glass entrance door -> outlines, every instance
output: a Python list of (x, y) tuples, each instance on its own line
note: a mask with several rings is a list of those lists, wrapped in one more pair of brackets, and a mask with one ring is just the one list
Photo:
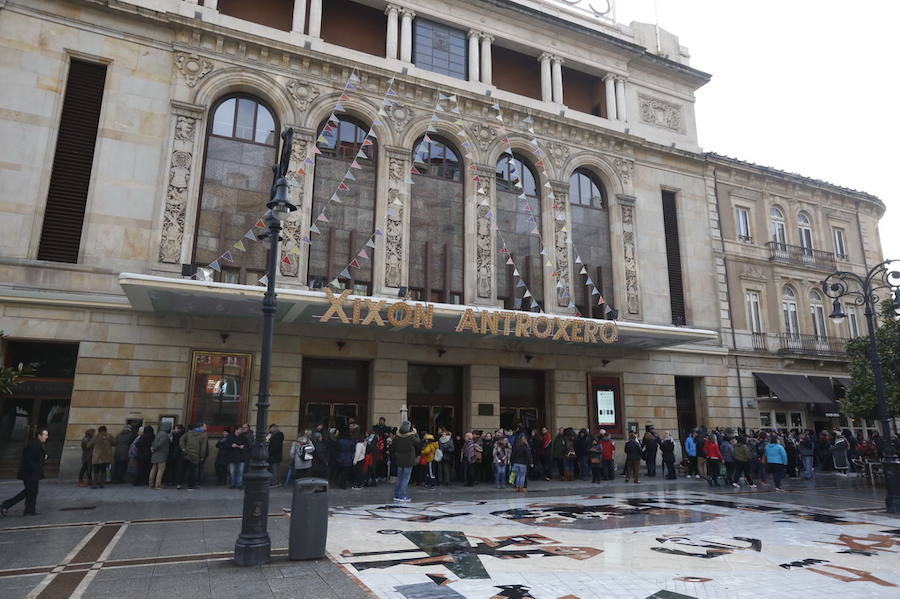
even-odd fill
[(520, 424), (527, 430), (544, 426), (545, 388), (545, 371), (526, 370), (500, 369), (500, 426), (505, 429), (516, 429)]
[(454, 430), (455, 422), (454, 417), (455, 411), (453, 406), (433, 406), (409, 405), (409, 417), (410, 421), (417, 429), (420, 434), (426, 432), (436, 434), (439, 427), (447, 430)]
[(407, 402), (410, 422), (415, 425), (420, 434), (426, 432), (436, 435), (439, 427), (452, 431), (459, 431), (462, 424), (460, 419), (461, 413), (463, 390), (462, 386), (463, 372), (461, 367), (410, 364), (408, 368), (407, 385)]
[(521, 422), (525, 430), (529, 431), (540, 426), (538, 409), (533, 407), (522, 407), (502, 406), (500, 412), (500, 427), (506, 430), (515, 430)]
[(366, 427), (369, 379), (369, 362), (360, 361), (338, 360), (307, 358), (303, 360), (300, 405), (300, 429), (314, 429), (319, 424), (342, 431), (347, 430), (351, 419), (355, 420), (363, 431)]

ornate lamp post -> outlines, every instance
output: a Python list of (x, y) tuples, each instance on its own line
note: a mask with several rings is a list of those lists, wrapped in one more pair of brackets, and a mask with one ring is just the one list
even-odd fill
[(841, 298), (848, 297), (852, 299), (853, 304), (864, 306), (868, 330), (868, 352), (875, 385), (878, 407), (878, 417), (881, 422), (882, 462), (887, 489), (886, 504), (886, 511), (890, 513), (900, 513), (900, 464), (892, 442), (880, 356), (877, 350), (875, 318), (879, 304), (878, 292), (889, 289), (892, 293), (895, 311), (900, 315), (900, 260), (887, 260), (875, 266), (863, 277), (851, 272), (841, 271), (830, 274), (822, 283), (822, 287), (827, 296), (833, 299), (833, 311), (830, 316), (836, 324), (842, 323), (846, 316), (841, 305)]
[(277, 308), (275, 286), (278, 262), (278, 243), (280, 239), (281, 223), (297, 207), (289, 201), (286, 176), (292, 147), (293, 129), (289, 128), (281, 134), (282, 145), (279, 163), (272, 168), (275, 176), (264, 220), (267, 230), (259, 239), (268, 239), (270, 245), (267, 257), (267, 287), (262, 304), (263, 322), (260, 374), (255, 438), (252, 446), (248, 472), (245, 478), (245, 488), (241, 532), (235, 544), (234, 562), (240, 566), (256, 566), (270, 562), (271, 541), (267, 529), (267, 521), (271, 475), (268, 469), (268, 450), (265, 439), (269, 404), (269, 388), (272, 350), (274, 334), (274, 319)]

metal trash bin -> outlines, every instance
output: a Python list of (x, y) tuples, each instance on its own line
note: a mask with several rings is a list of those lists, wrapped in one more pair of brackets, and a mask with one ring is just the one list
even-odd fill
[(327, 537), (328, 511), (328, 480), (316, 478), (298, 479), (294, 485), (292, 498), (288, 556), (290, 560), (320, 559), (324, 557)]

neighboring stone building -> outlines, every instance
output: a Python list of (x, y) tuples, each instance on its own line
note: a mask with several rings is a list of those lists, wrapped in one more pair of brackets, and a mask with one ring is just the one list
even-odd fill
[[(780, 428), (781, 413), (807, 427), (829, 419), (806, 395), (758, 402), (754, 373), (846, 376), (836, 329), (812, 329), (806, 306), (815, 283), (836, 263), (859, 269), (880, 259), (876, 224), (885, 208), (876, 197), (703, 152), (696, 137), (694, 94), (710, 77), (688, 65), (688, 54), (675, 37), (648, 24), (618, 25), (553, 0), (405, 0), (400, 4), (338, 0), (66, 0), (0, 1), (0, 125), (3, 147), (0, 174), (0, 319), (6, 363), (37, 362), (37, 374), (0, 405), (0, 464), (8, 462), (33, 426), (50, 426), (54, 457), (71, 474), (84, 430), (103, 424), (207, 421), (213, 431), (255, 418), (264, 246), (257, 240), (282, 128), (293, 127), (290, 195), (300, 208), (286, 224), (280, 250), (279, 303), (270, 418), (290, 434), (315, 422), (398, 422), (403, 409), (423, 430), (445, 424), (456, 430), (516, 425), (603, 426), (618, 435), (650, 425), (680, 437), (694, 425), (759, 427), (761, 409)], [(796, 329), (784, 330), (778, 307), (785, 286), (795, 293)], [(781, 209), (786, 233), (767, 246), (772, 209)], [(353, 291), (339, 311), (322, 290)], [(758, 324), (748, 324), (744, 307), (755, 292)], [(837, 258), (829, 251), (832, 228), (843, 232)], [(810, 219), (809, 238), (803, 237), (800, 214)]]

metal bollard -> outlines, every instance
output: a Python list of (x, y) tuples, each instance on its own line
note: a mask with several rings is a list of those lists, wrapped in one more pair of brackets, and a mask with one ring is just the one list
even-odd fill
[(320, 559), (324, 557), (327, 537), (328, 511), (328, 481), (323, 479), (310, 478), (297, 480), (294, 485), (292, 500), (288, 556), (290, 560)]

